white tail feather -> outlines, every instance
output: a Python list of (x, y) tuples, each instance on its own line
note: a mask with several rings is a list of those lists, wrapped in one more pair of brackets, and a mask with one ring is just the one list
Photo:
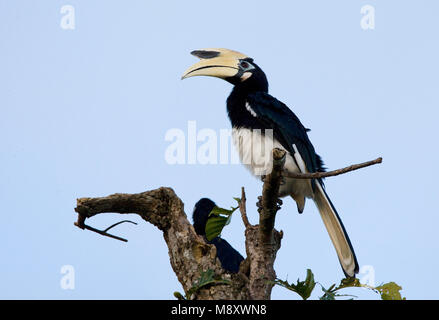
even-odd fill
[(356, 260), (355, 254), (350, 244), (349, 239), (336, 212), (319, 181), (316, 181), (316, 187), (314, 199), (326, 228), (337, 253), (339, 260), (346, 275), (353, 278), (357, 272), (358, 274), (358, 264)]
[[(320, 182), (316, 179), (315, 182), (316, 186), (313, 198), (317, 206), (325, 226), (336, 251), (343, 270), (346, 276), (353, 277), (358, 273), (358, 263), (356, 259), (355, 254), (351, 245), (349, 238), (337, 213), (330, 201)], [(293, 143), (294, 157), (298, 165), (300, 171), (303, 173), (307, 172), (305, 163), (302, 158), (298, 150), (297, 146)]]

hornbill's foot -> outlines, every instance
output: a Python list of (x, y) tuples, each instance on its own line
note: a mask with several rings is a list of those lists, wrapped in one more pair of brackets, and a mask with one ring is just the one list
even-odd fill
[(283, 203), (283, 201), (279, 198), (276, 200), (277, 204), (277, 210), (280, 210)]
[[(257, 210), (260, 214), (263, 208), (262, 203), (262, 196), (258, 196), (258, 200), (256, 204), (256, 205), (258, 209)], [(283, 203), (283, 201), (279, 198), (277, 198), (276, 202), (277, 204), (276, 209), (279, 210), (280, 210)]]
[(283, 203), (283, 201), (279, 198), (276, 200), (277, 204), (277, 210), (280, 210)]
[(258, 213), (262, 213), (261, 212), (263, 208), (262, 203), (262, 196), (258, 196), (258, 200), (256, 204)]

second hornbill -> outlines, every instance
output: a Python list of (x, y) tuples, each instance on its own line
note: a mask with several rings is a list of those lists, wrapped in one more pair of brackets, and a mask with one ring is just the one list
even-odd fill
[[(224, 79), (235, 86), (227, 99), (227, 110), (232, 126), (232, 137), (242, 162), (247, 166), (254, 175), (261, 176), (270, 168), (271, 149), (260, 145), (276, 147), (287, 151), (287, 155), (284, 169), (290, 172), (324, 172), (323, 162), (317, 154), (307, 134), (308, 129), (304, 127), (298, 118), (285, 104), (268, 94), (268, 82), (266, 76), (259, 66), (249, 56), (232, 50), (215, 48), (198, 50), (191, 52), (195, 56), (202, 60), (190, 67), (183, 75), (182, 79), (194, 76), (210, 76)], [(336, 251), (343, 270), (347, 277), (354, 277), (359, 269), (358, 263), (348, 235), (336, 210), (325, 190), (322, 179), (301, 179), (285, 178), (284, 183), (280, 186), (279, 197), (291, 196), (296, 202), (299, 213), (303, 212), (306, 198), (313, 199), (319, 211)]]
[(207, 240), (206, 235), (206, 225), (209, 219), (209, 215), (216, 205), (213, 201), (207, 198), (202, 198), (195, 204), (193, 212), (193, 225), (195, 230), (197, 234), (205, 238), (208, 243), (216, 246), (217, 252), (217, 256), (220, 261), (223, 268), (224, 269), (229, 272), (236, 273), (239, 271), (240, 264), (244, 259), (239, 252), (232, 247), (226, 240), (218, 236), (211, 240)]

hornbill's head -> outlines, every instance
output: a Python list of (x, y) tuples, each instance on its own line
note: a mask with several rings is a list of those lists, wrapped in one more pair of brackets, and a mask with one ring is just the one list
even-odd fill
[(219, 48), (212, 48), (210, 49), (205, 49), (192, 51), (191, 54), (201, 59), (201, 61), (193, 65), (183, 74), (182, 79), (194, 76), (210, 76), (223, 79), (237, 86), (249, 88), (257, 90), (266, 91), (268, 90), (268, 83), (265, 75), (258, 65), (254, 63), (253, 59), (244, 54), (232, 50)]
[(205, 230), (207, 222), (209, 218), (210, 213), (216, 205), (213, 201), (207, 198), (201, 198), (195, 205), (193, 212), (193, 225), (197, 234), (200, 235), (205, 235)]

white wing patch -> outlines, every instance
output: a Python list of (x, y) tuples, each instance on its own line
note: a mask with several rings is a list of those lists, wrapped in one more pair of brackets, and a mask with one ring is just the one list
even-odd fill
[[(233, 142), (237, 149), (240, 160), (250, 171), (254, 175), (259, 177), (270, 173), (272, 168), (272, 154), (271, 150), (274, 148), (286, 149), (277, 140), (267, 136), (266, 134), (261, 135), (261, 130), (242, 128), (233, 128), (232, 132)], [(284, 197), (293, 193), (305, 197), (312, 198), (313, 196), (310, 180), (302, 179), (297, 179), (287, 178), (284, 184), (280, 185), (279, 196)], [(294, 155), (287, 153), (286, 160), (284, 168), (290, 172), (306, 172), (306, 166), (295, 145), (293, 145), (294, 151)]]
[(257, 117), (257, 115), (255, 111), (253, 110), (248, 102), (246, 102), (245, 106), (246, 108), (250, 113), (253, 117)]
[(300, 170), (302, 173), (306, 173), (306, 167), (305, 163), (300, 154), (296, 145), (294, 143), (293, 145), (294, 153), (294, 157), (298, 165)]

